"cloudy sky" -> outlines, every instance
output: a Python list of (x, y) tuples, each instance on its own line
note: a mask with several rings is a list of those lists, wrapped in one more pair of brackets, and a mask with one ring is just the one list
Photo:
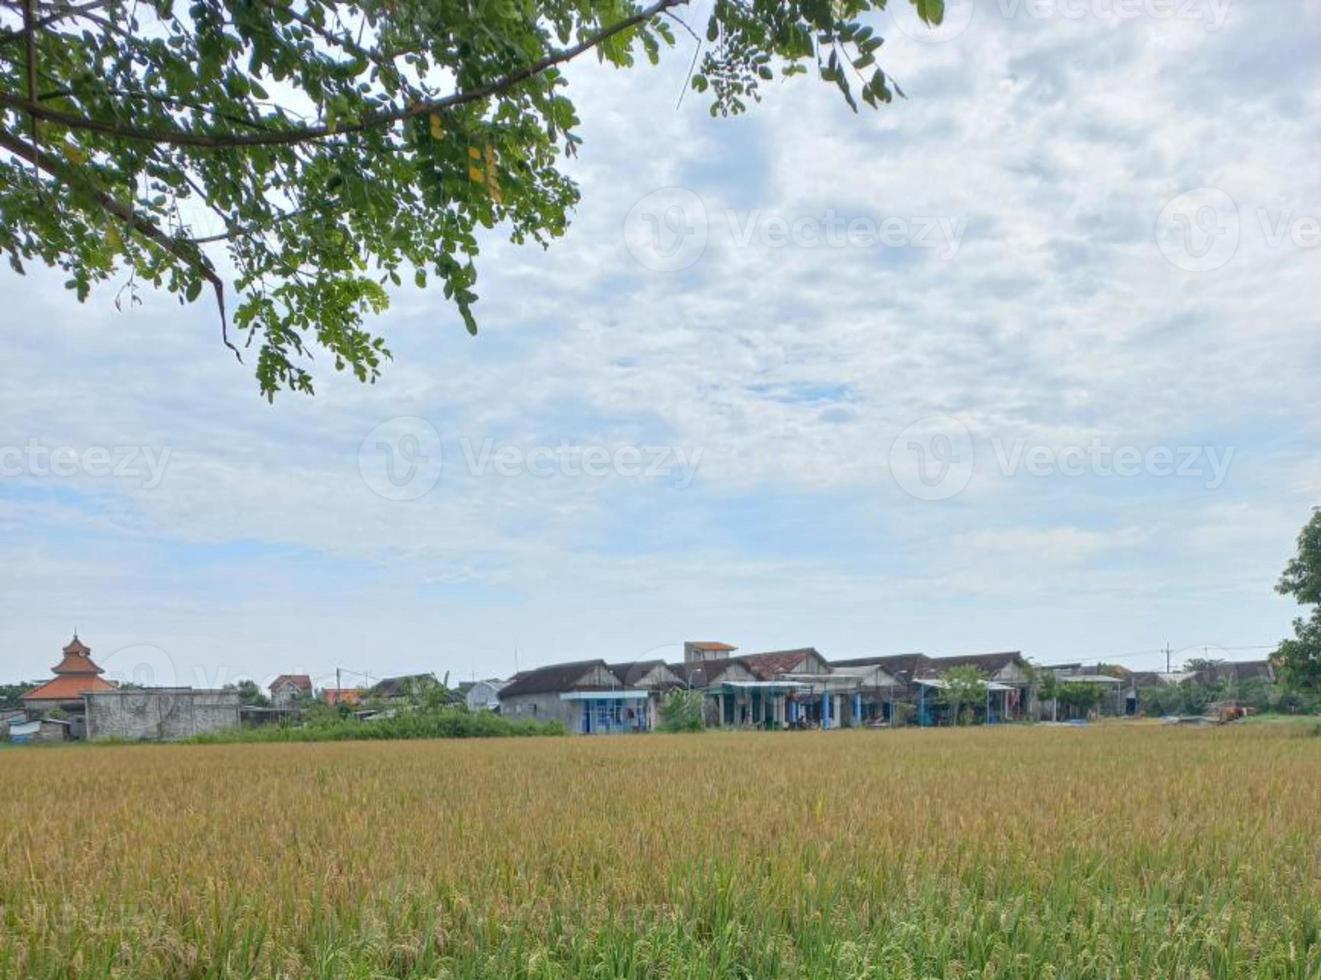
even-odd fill
[(1316, 0), (964, 0), (938, 32), (921, 32), (900, 12), (878, 16), (883, 61), (909, 98), (855, 117), (830, 87), (803, 78), (773, 85), (748, 117), (714, 121), (692, 94), (676, 107), (692, 52), (681, 46), (656, 67), (618, 73), (586, 61), (570, 70), (586, 146), (569, 168), (584, 191), (570, 234), (547, 251), (489, 241), (480, 265), (480, 337), (471, 339), (437, 290), (400, 289), (378, 325), (396, 354), (380, 384), (364, 388), (320, 365), (318, 396), (260, 400), (252, 376), (221, 348), (212, 308), (156, 298), (120, 314), (108, 288), (80, 306), (53, 275), (0, 273), (6, 342), (0, 373), (0, 680), (42, 677), (75, 627), (114, 675), (205, 685), (292, 671), (495, 675), (559, 659), (677, 657), (683, 639), (723, 639), (747, 651), (813, 644), (829, 658), (918, 650), (936, 654), (1018, 648), (1041, 663), (1103, 658), (1137, 667), (1203, 652), (1248, 659), (1285, 634), (1295, 609), (1271, 589), (1321, 491), (1321, 416), (1316, 405), (1321, 326), (1321, 3)]

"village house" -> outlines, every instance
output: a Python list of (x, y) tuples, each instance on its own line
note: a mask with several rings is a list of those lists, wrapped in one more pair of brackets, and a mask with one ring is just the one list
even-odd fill
[[(1034, 693), (1035, 683), (1032, 667), (1019, 651), (930, 658), (924, 666), (928, 672), (924, 677), (938, 679), (950, 669), (969, 666), (976, 668), (988, 683), (988, 697), (986, 707), (986, 722), (991, 723), (1018, 720), (1034, 716), (1037, 709)], [(923, 713), (922, 706), (929, 702), (930, 696), (919, 693), (919, 719)], [(924, 678), (919, 675), (916, 682), (929, 690), (939, 685), (921, 684)]]
[(70, 643), (63, 648), (61, 662), (52, 668), (54, 679), (23, 695), (20, 700), (28, 714), (35, 717), (56, 709), (71, 714), (81, 715), (84, 709), (83, 695), (90, 692), (115, 690), (115, 686), (100, 677), (105, 672), (90, 658), (91, 648), (82, 643), (76, 633)]
[(489, 679), (480, 681), (460, 683), (458, 690), (464, 699), (467, 709), (473, 712), (484, 711), (498, 711), (500, 707), (499, 692), (505, 682), (495, 679)]
[(711, 641), (686, 641), (684, 645), (684, 663), (695, 663), (716, 660), (728, 660), (737, 648), (727, 643)]
[(433, 673), (423, 673), (385, 678), (373, 686), (367, 693), (370, 698), (386, 701), (405, 701), (416, 700), (426, 693), (440, 687), (440, 682)]
[(600, 659), (552, 665), (525, 671), (499, 691), (501, 714), (510, 718), (542, 721), (561, 721), (571, 733), (596, 734), (650, 731), (654, 726), (650, 704), (653, 692), (645, 689), (627, 689), (606, 662)]
[(322, 689), (321, 696), (327, 705), (334, 706), (343, 705), (351, 707), (355, 707), (361, 704), (364, 692), (359, 688), (331, 688)]
[(884, 677), (889, 679), (888, 686), (881, 688), (873, 701), (869, 723), (878, 721), (893, 725), (906, 723), (908, 714), (913, 711), (920, 690), (915, 679), (932, 675), (930, 658), (921, 653), (874, 656), (837, 660), (832, 663), (834, 670), (852, 670), (860, 668), (869, 668), (881, 671)]
[(703, 691), (708, 699), (708, 725), (727, 727), (785, 728), (813, 726), (827, 728), (850, 727), (876, 723), (883, 717), (883, 708), (896, 681), (881, 666), (858, 663), (842, 669), (830, 663), (813, 647), (731, 656), (734, 647), (727, 644), (685, 643), (686, 663), (669, 667), (691, 688)]
[(610, 664), (609, 668), (624, 689), (648, 691), (647, 706), (647, 730), (653, 730), (659, 725), (663, 698), (671, 691), (686, 686), (686, 681), (661, 660), (644, 661)]
[(305, 674), (297, 674), (291, 675), (283, 674), (276, 677), (269, 686), (270, 695), (272, 706), (276, 708), (290, 708), (313, 697), (313, 686), (310, 676)]

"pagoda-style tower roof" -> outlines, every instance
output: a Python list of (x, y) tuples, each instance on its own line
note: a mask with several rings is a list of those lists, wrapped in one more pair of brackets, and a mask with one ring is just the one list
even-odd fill
[(76, 633), (71, 642), (62, 649), (63, 659), (52, 670), (56, 677), (40, 687), (23, 695), (22, 700), (27, 703), (54, 703), (79, 700), (83, 693), (106, 690), (114, 690), (114, 686), (100, 677), (104, 670), (89, 658), (91, 649), (80, 641)]
[(76, 633), (73, 638), (62, 650), (63, 657), (62, 662), (51, 669), (56, 674), (88, 674), (99, 675), (104, 671), (90, 659), (91, 648), (82, 643)]

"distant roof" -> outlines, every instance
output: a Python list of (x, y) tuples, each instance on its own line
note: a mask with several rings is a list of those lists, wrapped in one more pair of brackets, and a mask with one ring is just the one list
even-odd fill
[[(917, 678), (914, 683), (920, 686), (941, 689), (947, 689), (949, 682), (941, 678), (935, 677)], [(1005, 692), (1015, 690), (1014, 686), (992, 681), (987, 681), (985, 686), (987, 691), (996, 692)]]
[(38, 701), (78, 701), (84, 693), (115, 690), (115, 686), (93, 673), (65, 673), (33, 690), (23, 694), (21, 700), (25, 702)]
[(1011, 665), (1028, 666), (1020, 651), (1005, 651), (992, 653), (950, 656), (930, 659), (929, 665), (932, 670), (940, 672), (959, 666), (975, 666), (988, 673), (994, 673)]
[(627, 687), (632, 687), (636, 685), (648, 674), (659, 667), (669, 669), (665, 662), (659, 659), (613, 664), (607, 664), (608, 668), (619, 680), (621, 684)]
[[(575, 686), (577, 681), (586, 674), (598, 668), (610, 673), (609, 667), (604, 660), (598, 659), (549, 665), (526, 671), (499, 691), (501, 699), (519, 695), (560, 692), (566, 691)], [(593, 685), (599, 689), (605, 685)]]
[(76, 632), (71, 641), (63, 648), (62, 653), (67, 654), (75, 654), (85, 656), (90, 654), (91, 648), (82, 643)]
[(341, 704), (352, 705), (360, 704), (363, 696), (363, 690), (355, 688), (325, 688), (321, 693), (326, 704), (335, 705)]
[(852, 667), (879, 666), (894, 677), (902, 674), (906, 678), (910, 678), (923, 671), (930, 662), (930, 658), (921, 653), (902, 654), (856, 658), (832, 661), (832, 667)]
[(707, 686), (716, 682), (727, 672), (737, 667), (749, 670), (740, 657), (731, 659), (720, 659), (701, 662), (668, 664), (669, 669), (679, 676), (688, 686)]
[(715, 641), (689, 641), (687, 645), (691, 648), (712, 651), (722, 651), (727, 652), (736, 650), (738, 648), (726, 643)]
[(1088, 683), (1122, 685), (1126, 680), (1110, 675), (1090, 672), (1065, 675), (1059, 678), (1061, 683)]
[(310, 693), (313, 687), (310, 675), (302, 674), (291, 675), (283, 674), (276, 677), (270, 684), (270, 689), (274, 690), (275, 688), (284, 684), (290, 684), (302, 691)]
[(810, 647), (791, 650), (766, 652), (741, 656), (737, 659), (743, 662), (746, 667), (762, 680), (771, 680), (780, 675), (792, 671), (810, 657), (814, 656), (824, 660), (816, 649)]
[(58, 675), (100, 675), (104, 671), (90, 659), (91, 649), (81, 642), (75, 633), (72, 641), (63, 648), (61, 662), (52, 668), (52, 672)]
[(383, 679), (371, 688), (370, 694), (380, 697), (397, 697), (418, 689), (430, 688), (440, 683), (433, 673), (422, 673), (411, 675), (405, 675)]

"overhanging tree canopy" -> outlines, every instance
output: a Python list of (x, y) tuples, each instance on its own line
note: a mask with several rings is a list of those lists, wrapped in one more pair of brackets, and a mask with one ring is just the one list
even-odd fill
[[(813, 69), (856, 109), (855, 93), (874, 108), (897, 91), (874, 60), (882, 39), (859, 20), (886, 0), (715, 0), (704, 26), (684, 21), (684, 0), (196, 0), (186, 7), (168, 0), (0, 0), (0, 245), (17, 271), (33, 258), (63, 269), (81, 300), (94, 283), (122, 275), (129, 298), (142, 283), (188, 300), (214, 296), (224, 342), (236, 351), (256, 343), (256, 378), (268, 399), (283, 388), (312, 392), (306, 361), (319, 345), (363, 381), (375, 380), (388, 349), (363, 323), (388, 305), (386, 286), (411, 273), (420, 287), (437, 278), (470, 332), (474, 332), (476, 228), (504, 225), (514, 242), (547, 242), (564, 232), (578, 189), (556, 166), (578, 146), (577, 119), (560, 65), (589, 51), (618, 68), (631, 66), (640, 52), (652, 61), (685, 30), (695, 47), (690, 87), (709, 96), (712, 114), (739, 113), (759, 97), (760, 82)], [(942, 18), (943, 0), (908, 0), (929, 24)], [(201, 235), (193, 227), (199, 208), (211, 211), (223, 232)]]

